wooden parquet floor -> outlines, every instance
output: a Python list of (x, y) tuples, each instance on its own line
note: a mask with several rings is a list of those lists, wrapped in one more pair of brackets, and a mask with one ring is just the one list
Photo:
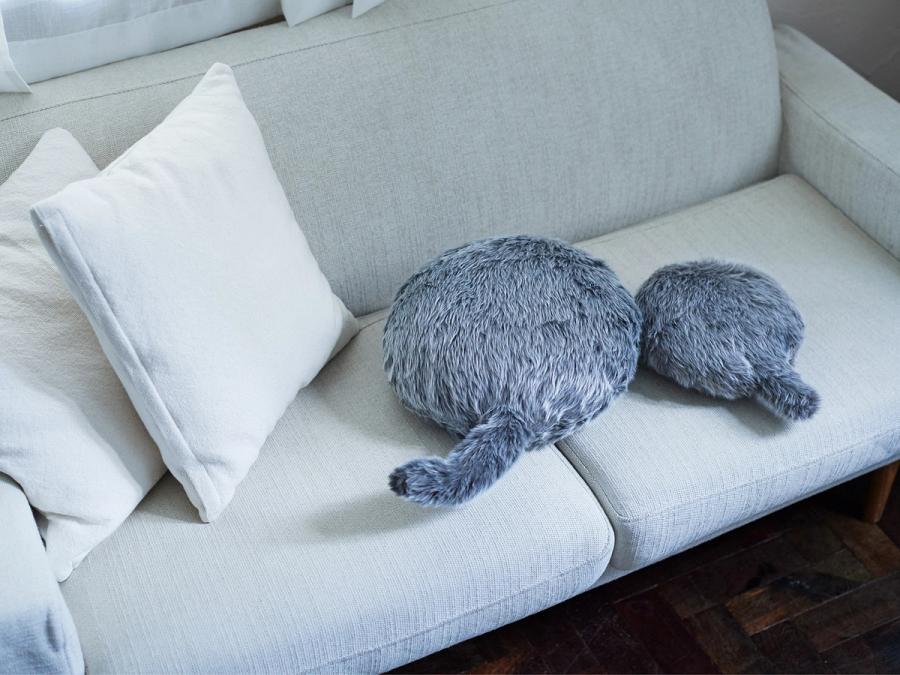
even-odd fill
[(863, 478), (776, 513), (691, 550), (493, 632), (467, 641), (397, 670), (406, 673), (900, 673), (900, 489), (896, 485), (880, 525), (868, 525), (857, 519), (868, 480)]

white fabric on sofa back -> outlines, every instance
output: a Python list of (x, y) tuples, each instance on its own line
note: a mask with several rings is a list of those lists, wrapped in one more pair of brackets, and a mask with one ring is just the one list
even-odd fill
[[(137, 56), (156, 52), (207, 39), (261, 23), (279, 16), (281, 12), (279, 0), (0, 0), (0, 8), (5, 18), (5, 32), (0, 30), (0, 43), (7, 44), (15, 69), (25, 81), (32, 83)], [(8, 86), (0, 91), (22, 91)]]
[(335, 291), (356, 315), (387, 306), (400, 283), (433, 254), (470, 240), (501, 233), (534, 233), (577, 241), (722, 194), (775, 175), (780, 128), (779, 82), (771, 27), (765, 1), (647, 0), (640, 2), (564, 0), (395, 0), (352, 22), (338, 11), (289, 29), (284, 22), (42, 83), (29, 95), (0, 99), (0, 181), (19, 164), (44, 130), (57, 125), (69, 129), (102, 167), (153, 127), (187, 94), (212, 62), (229, 62), (263, 134), (274, 165), (312, 249)]

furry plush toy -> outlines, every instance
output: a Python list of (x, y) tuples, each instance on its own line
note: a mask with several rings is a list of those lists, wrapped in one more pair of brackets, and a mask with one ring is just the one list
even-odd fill
[(804, 323), (794, 303), (782, 288), (767, 275), (746, 266), (715, 261), (700, 261), (666, 266), (655, 272), (638, 291), (635, 299), (643, 312), (642, 360), (653, 370), (685, 387), (728, 400), (753, 396), (779, 416), (793, 420), (810, 418), (818, 408), (819, 396), (791, 367), (803, 337)]
[(398, 292), (385, 327), (383, 343), (385, 372), (401, 401), (414, 412), (437, 423), (462, 439), (446, 458), (433, 457), (414, 460), (396, 469), (389, 478), (391, 490), (412, 501), (429, 506), (452, 505), (467, 501), (496, 481), (524, 451), (536, 449), (564, 438), (604, 410), (626, 388), (634, 374), (639, 353), (640, 314), (631, 296), (606, 264), (562, 242), (527, 236), (516, 236), (479, 241), (444, 253), (409, 279)]

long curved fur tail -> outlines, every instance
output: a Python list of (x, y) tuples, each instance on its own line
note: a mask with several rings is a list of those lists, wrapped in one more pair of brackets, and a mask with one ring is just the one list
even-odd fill
[(797, 372), (787, 367), (774, 371), (762, 380), (756, 393), (757, 399), (777, 415), (790, 420), (804, 420), (810, 418), (818, 409), (820, 402), (820, 398), (817, 392), (802, 380)]
[(505, 473), (528, 446), (535, 436), (519, 418), (505, 410), (497, 410), (486, 415), (454, 448), (445, 459), (434, 457), (416, 459), (395, 469), (389, 477), (390, 488), (397, 494), (411, 501), (427, 506), (445, 506), (461, 504), (471, 499), (491, 485)]

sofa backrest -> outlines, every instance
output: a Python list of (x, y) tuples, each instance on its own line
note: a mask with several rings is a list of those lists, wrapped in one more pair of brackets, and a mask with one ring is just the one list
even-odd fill
[(32, 95), (0, 95), (0, 181), (16, 168), (46, 129), (67, 127), (102, 167), (162, 120), (215, 60), (232, 64), (249, 108), (255, 114), (284, 188), (325, 274), (351, 310), (360, 315), (386, 306), (405, 277), (442, 250), (476, 238), (506, 233), (534, 233), (577, 241), (743, 187), (775, 174), (780, 127), (778, 74), (771, 25), (764, 0), (640, 0), (394, 0), (357, 20), (342, 9), (293, 28), (275, 24), (37, 84)]

